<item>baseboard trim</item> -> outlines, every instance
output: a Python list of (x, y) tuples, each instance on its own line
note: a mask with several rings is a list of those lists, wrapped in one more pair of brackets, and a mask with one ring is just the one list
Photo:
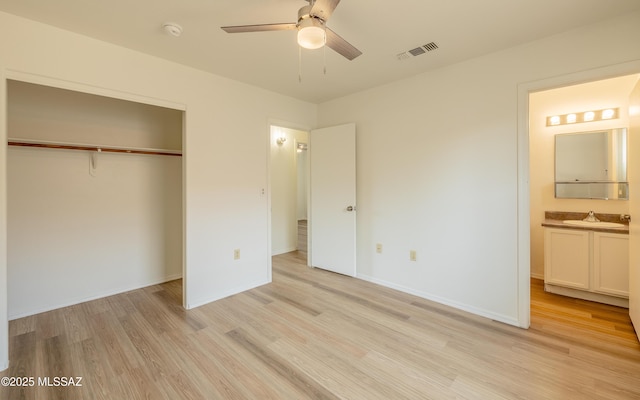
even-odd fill
[(272, 251), (272, 256), (275, 256), (292, 252), (297, 250), (297, 247), (295, 246), (291, 247), (289, 247), (284, 249), (280, 249), (278, 250)]
[(467, 312), (483, 317), (500, 322), (518, 327), (521, 327), (518, 320), (509, 316), (503, 315), (479, 308), (438, 296), (433, 295), (428, 293), (410, 288), (363, 274), (358, 274), (357, 278), (406, 293), (413, 295)]
[(602, 303), (629, 309), (629, 300), (626, 298), (585, 291), (585, 290), (574, 289), (555, 285), (546, 283), (544, 286), (546, 292), (552, 293), (575, 298)]
[(163, 278), (140, 285), (135, 285), (131, 287), (121, 288), (110, 291), (103, 292), (93, 296), (78, 298), (61, 303), (53, 306), (49, 306), (26, 312), (15, 314), (10, 314), (8, 319), (9, 321), (58, 309), (70, 306), (115, 295), (142, 288), (156, 285), (182, 278), (182, 274), (180, 273), (163, 277)]
[(266, 281), (261, 281), (255, 282), (245, 285), (240, 286), (232, 289), (221, 292), (221, 293), (211, 297), (202, 298), (195, 301), (188, 302), (188, 300), (185, 308), (189, 310), (195, 308), (199, 307), (230, 296), (270, 283), (267, 279)]

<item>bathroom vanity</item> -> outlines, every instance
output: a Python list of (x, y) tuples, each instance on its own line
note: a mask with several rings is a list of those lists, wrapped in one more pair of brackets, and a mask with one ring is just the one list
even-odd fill
[(545, 291), (572, 297), (614, 305), (628, 308), (629, 254), (628, 234), (629, 230), (628, 221), (617, 214), (595, 214), (599, 222), (582, 221), (587, 217), (587, 213), (546, 212), (544, 223), (544, 275)]

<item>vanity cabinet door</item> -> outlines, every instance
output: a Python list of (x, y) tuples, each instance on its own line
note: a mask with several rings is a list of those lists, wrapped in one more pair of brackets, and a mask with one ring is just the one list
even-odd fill
[(593, 285), (592, 290), (602, 293), (623, 297), (628, 297), (629, 285), (629, 253), (628, 236), (626, 235), (607, 233), (593, 232)]
[(589, 256), (590, 252), (589, 231), (547, 228), (545, 231), (545, 283), (554, 284), (572, 288), (588, 290), (590, 287), (590, 261)]

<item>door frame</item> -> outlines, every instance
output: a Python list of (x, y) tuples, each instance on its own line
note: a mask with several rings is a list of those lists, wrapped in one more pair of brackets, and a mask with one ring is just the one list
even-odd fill
[(636, 60), (619, 64), (610, 65), (592, 69), (524, 83), (518, 85), (517, 136), (518, 176), (517, 195), (518, 199), (517, 226), (517, 261), (518, 323), (520, 327), (527, 329), (530, 325), (530, 306), (531, 302), (530, 293), (530, 200), (529, 173), (530, 166), (529, 151), (529, 93), (553, 89), (621, 76), (640, 73), (640, 60)]
[[(267, 248), (268, 282), (272, 282), (272, 206), (271, 167), (271, 128), (274, 126), (290, 129), (309, 132), (313, 129), (308, 126), (288, 121), (273, 118), (269, 118), (267, 122), (266, 131), (266, 152), (267, 157), (266, 174), (267, 217)], [(307, 192), (307, 209), (309, 209), (309, 197)], [(308, 248), (312, 237), (309, 234), (308, 239)], [(307, 257), (307, 265), (308, 263), (309, 257)], [(307, 176), (309, 173), (308, 168), (307, 170)]]

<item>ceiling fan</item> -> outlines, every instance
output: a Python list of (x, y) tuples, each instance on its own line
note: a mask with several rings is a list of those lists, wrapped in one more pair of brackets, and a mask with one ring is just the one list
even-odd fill
[(298, 44), (302, 47), (310, 49), (315, 49), (320, 48), (326, 45), (349, 60), (353, 60), (363, 53), (326, 26), (327, 21), (341, 0), (307, 0), (310, 4), (299, 9), (298, 14), (298, 19), (296, 23), (284, 23), (251, 25), (231, 26), (225, 26), (220, 28), (229, 33), (235, 33), (288, 30), (298, 30)]

